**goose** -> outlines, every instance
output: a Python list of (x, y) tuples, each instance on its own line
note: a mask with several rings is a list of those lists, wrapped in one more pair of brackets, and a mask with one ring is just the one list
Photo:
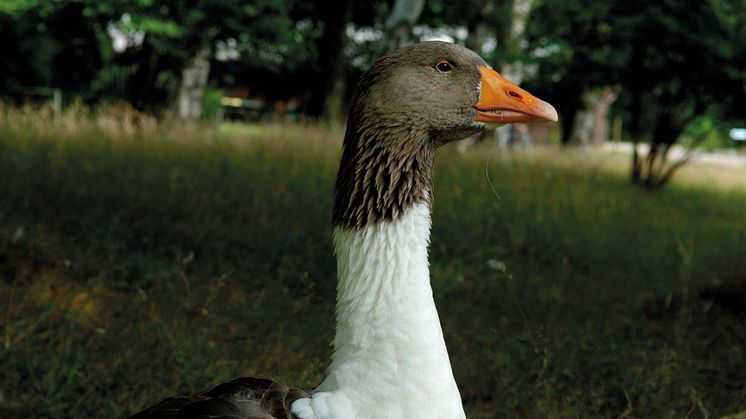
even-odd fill
[(336, 328), (332, 360), (325, 380), (312, 391), (294, 388), (276, 380), (246, 377), (224, 383), (187, 397), (172, 397), (131, 417), (137, 419), (162, 418), (361, 419), (465, 418), (462, 401), (452, 370), (429, 280), (428, 255), (434, 155), (440, 146), (484, 130), (486, 125), (541, 120), (558, 121), (556, 109), (503, 78), (474, 52), (452, 43), (428, 41), (404, 47), (378, 59), (360, 79), (353, 95), (336, 182), (332, 217), (334, 246), (337, 264)]

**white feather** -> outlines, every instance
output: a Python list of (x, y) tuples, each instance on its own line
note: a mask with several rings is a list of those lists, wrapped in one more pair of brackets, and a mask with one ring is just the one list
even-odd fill
[(429, 205), (422, 203), (411, 208), (399, 219), (393, 222), (384, 222), (358, 230), (335, 229), (334, 240), (338, 272), (337, 305), (337, 329), (334, 345), (334, 353), (328, 376), (310, 399), (300, 399), (293, 404), (292, 411), (302, 419), (410, 419), (414, 418), (445, 419), (465, 418), (460, 395), (454, 379), (430, 285), (428, 258), (430, 223)]

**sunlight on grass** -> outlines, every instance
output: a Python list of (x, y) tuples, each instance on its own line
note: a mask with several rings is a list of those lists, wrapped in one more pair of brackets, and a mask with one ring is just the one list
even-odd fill
[[(217, 381), (241, 375), (270, 375), (309, 387), (319, 383), (329, 361), (333, 324), (335, 268), (330, 239), (331, 196), (342, 132), (311, 126), (225, 124), (221, 126), (160, 123), (129, 109), (113, 107), (92, 113), (81, 105), (52, 122), (47, 110), (0, 108), (0, 302), (2, 417), (117, 417), (171, 394), (192, 392)], [(746, 279), (746, 193), (739, 189), (743, 168), (713, 169), (704, 176), (695, 165), (669, 188), (652, 195), (626, 182), (627, 156), (552, 149), (510, 153), (481, 144), (461, 155), (450, 145), (441, 150), (437, 161), (431, 254), (432, 282), (455, 371), (470, 418), (546, 417), (682, 417), (694, 411), (719, 415), (746, 409), (746, 324), (741, 305), (728, 303)], [(490, 151), (489, 171), (497, 197), (484, 176)], [(702, 176), (720, 177), (721, 181), (701, 181)]]

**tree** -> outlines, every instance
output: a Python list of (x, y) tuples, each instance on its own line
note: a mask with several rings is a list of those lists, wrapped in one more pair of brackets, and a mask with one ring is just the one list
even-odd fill
[(509, 29), (500, 43), (503, 57), (503, 62), (500, 68), (503, 75), (508, 79), (517, 84), (521, 83), (525, 75), (525, 67), (523, 63), (525, 55), (523, 51), (526, 48), (521, 45), (524, 40), (524, 33), (532, 6), (534, 0), (513, 0), (511, 8), (511, 17)]
[[(278, 80), (272, 89), (258, 77), (242, 78), (241, 85), (250, 85), (253, 91), (267, 93), (267, 97), (306, 97), (306, 109), (313, 117), (319, 117), (330, 108), (330, 93), (336, 81), (343, 79), (345, 37), (353, 3), (349, 0), (330, 1), (314, 0), (256, 0), (249, 2), (234, 0), (204, 0), (192, 2), (141, 0), (137, 2), (126, 0), (59, 0), (51, 3), (38, 0), (13, 0), (0, 3), (0, 32), (9, 43), (3, 43), (0, 64), (0, 83), (9, 85), (54, 86), (92, 99), (103, 96), (123, 98), (140, 109), (159, 114), (167, 110), (184, 118), (197, 119), (201, 112), (201, 100), (208, 82), (232, 84), (245, 72), (260, 74), (262, 79)], [(113, 50), (111, 36), (128, 39), (124, 49)], [(221, 65), (215, 55), (230, 55), (231, 65)], [(220, 72), (216, 78), (210, 76), (217, 65)], [(291, 84), (286, 81), (288, 74), (297, 76)]]
[(353, 1), (349, 0), (320, 1), (316, 5), (323, 27), (323, 31), (316, 43), (318, 54), (317, 81), (312, 89), (307, 108), (307, 113), (314, 118), (326, 117), (327, 121), (336, 121), (340, 116), (342, 98), (344, 94), (343, 72), (344, 64), (344, 57), (343, 53), (346, 39), (346, 29), (351, 17)]
[[(727, 2), (715, 0), (692, 3), (666, 0), (652, 4), (639, 0), (614, 0), (610, 2), (597, 2), (545, 0), (537, 10), (529, 26), (530, 48), (543, 53), (537, 58), (539, 82), (535, 90), (541, 94), (544, 86), (549, 86), (546, 96), (554, 102), (563, 118), (563, 143), (569, 140), (575, 115), (581, 107), (584, 91), (619, 85), (619, 98), (615, 104), (617, 111), (625, 115), (631, 136), (635, 142), (631, 178), (634, 183), (649, 189), (661, 188), (688, 158), (672, 163), (668, 161), (669, 151), (679, 140), (687, 125), (698, 116), (708, 112), (732, 118), (746, 92), (746, 74), (743, 70), (745, 12), (746, 2)], [(650, 138), (650, 147), (646, 158), (641, 156), (637, 146), (641, 138)]]
[(527, 38), (532, 56), (532, 61), (538, 66), (537, 77), (529, 81), (530, 88), (549, 99), (556, 107), (561, 117), (561, 142), (566, 145), (572, 140), (578, 115), (585, 106), (583, 98), (587, 96), (587, 92), (596, 91), (619, 83), (619, 70), (626, 65), (623, 47), (612, 41), (614, 28), (613, 2), (591, 2), (576, 0), (544, 0), (533, 11), (527, 26)]
[(2, 52), (0, 62), (0, 85), (12, 86), (25, 88), (48, 87), (59, 88), (86, 96), (90, 94), (90, 80), (95, 79), (108, 51), (106, 45), (101, 45), (101, 39), (105, 37), (105, 25), (86, 12), (89, 6), (85, 1), (70, 1), (48, 2), (32, 0), (18, 0), (0, 3), (0, 30), (3, 40)]
[(218, 42), (233, 39), (245, 33), (252, 25), (255, 19), (265, 13), (269, 15), (278, 12), (287, 12), (284, 8), (288, 2), (258, 1), (247, 3), (236, 0), (224, 0), (214, 1), (202, 0), (188, 3), (172, 0), (158, 1), (144, 0), (134, 3), (124, 0), (112, 0), (115, 10), (129, 17), (122, 29), (141, 32), (145, 35), (142, 48), (147, 60), (153, 62), (152, 66), (142, 70), (155, 72), (155, 79), (168, 80), (169, 101), (175, 114), (184, 119), (198, 119), (201, 115), (201, 103), (207, 83), (210, 69), (210, 60)]
[(411, 42), (412, 29), (417, 22), (423, 10), (425, 0), (396, 0), (389, 16), (385, 23), (386, 33), (384, 41), (386, 46), (386, 51), (392, 51)]
[[(635, 10), (636, 2), (621, 2), (617, 10), (620, 39), (629, 40), (631, 65), (621, 71), (621, 81), (631, 89), (631, 122), (634, 147), (632, 170), (632, 182), (648, 189), (658, 189), (666, 184), (677, 170), (690, 159), (691, 153), (674, 162), (668, 162), (669, 152), (689, 123), (706, 112), (715, 112), (724, 115), (731, 112), (722, 105), (746, 94), (746, 74), (738, 69), (738, 51), (743, 52), (743, 38), (739, 37), (739, 30), (746, 22), (743, 18), (744, 1), (740, 5), (740, 20), (735, 3), (713, 1), (684, 4), (674, 1), (665, 1)], [(639, 154), (638, 142), (642, 136), (650, 136), (650, 148), (644, 160)]]

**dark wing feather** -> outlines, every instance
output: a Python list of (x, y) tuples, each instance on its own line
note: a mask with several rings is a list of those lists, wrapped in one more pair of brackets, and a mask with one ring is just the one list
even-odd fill
[(268, 379), (248, 377), (243, 377), (207, 389), (189, 397), (171, 397), (164, 400), (160, 403), (130, 417), (130, 419), (283, 419), (298, 419), (291, 411), (290, 407), (295, 400), (306, 397), (310, 397), (309, 392), (295, 388), (291, 388), (280, 382)]

